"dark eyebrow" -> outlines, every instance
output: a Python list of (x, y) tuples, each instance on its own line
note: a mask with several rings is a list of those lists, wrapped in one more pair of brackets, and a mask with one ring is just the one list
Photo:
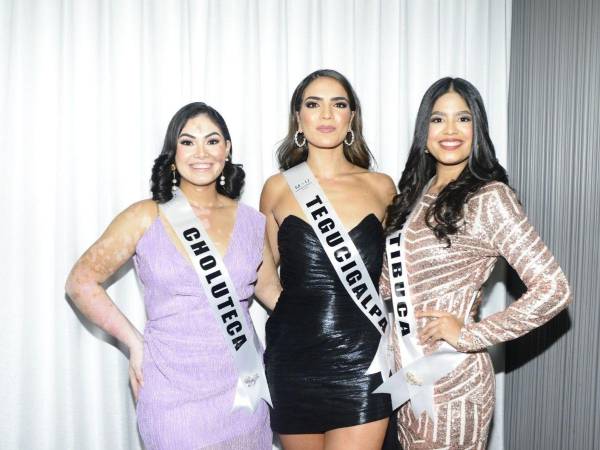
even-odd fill
[[(446, 116), (446, 114), (442, 112), (438, 111), (432, 111), (431, 115), (437, 115)], [(472, 115), (472, 113), (471, 112), (467, 110), (462, 110), (464, 111), (459, 111), (455, 114), (467, 114)]]
[[(337, 101), (342, 100), (349, 102), (349, 101), (346, 97), (340, 96), (336, 97), (333, 97), (329, 100), (333, 101)], [(310, 99), (313, 100), (321, 101), (324, 99), (321, 97), (314, 96), (310, 96), (305, 98), (305, 101)]]
[[(196, 139), (196, 137), (190, 134), (186, 133), (181, 133), (179, 137), (188, 137), (192, 139)], [(218, 132), (216, 131), (205, 135), (205, 139), (214, 135), (220, 136), (222, 135)]]

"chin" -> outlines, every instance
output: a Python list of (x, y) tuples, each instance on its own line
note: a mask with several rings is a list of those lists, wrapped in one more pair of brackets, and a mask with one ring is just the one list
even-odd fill
[(332, 140), (328, 140), (326, 141), (314, 142), (310, 142), (314, 147), (324, 149), (333, 149), (338, 147), (342, 145), (342, 141)]
[(200, 178), (200, 177), (189, 179), (189, 182), (195, 186), (202, 187), (204, 187), (214, 183), (218, 180), (216, 179), (218, 178), (210, 176), (212, 177), (204, 177)]
[(435, 159), (441, 164), (451, 166), (460, 164), (464, 163), (468, 161), (469, 155), (451, 154), (447, 154), (443, 155), (440, 155), (441, 157)]

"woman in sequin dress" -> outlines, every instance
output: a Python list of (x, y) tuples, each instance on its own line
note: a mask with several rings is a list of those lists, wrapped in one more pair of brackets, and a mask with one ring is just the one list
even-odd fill
[[(486, 347), (516, 338), (547, 322), (571, 302), (569, 285), (561, 269), (528, 220), (513, 190), (508, 186), (506, 173), (497, 160), (489, 135), (486, 115), (481, 96), (473, 85), (462, 79), (444, 78), (433, 84), (426, 93), (419, 109), (413, 143), (399, 186), (399, 192), (388, 210), (386, 233), (393, 233), (408, 219), (404, 233), (405, 245), (403, 266), (408, 282), (411, 302), (414, 306), (417, 329), (424, 355), (432, 354), (443, 340), (468, 356), (458, 367), (439, 380), (434, 387), (435, 419), (424, 413), (416, 418), (408, 401), (398, 411), (398, 437), (404, 449), (482, 449), (486, 447), (489, 427), (494, 408), (494, 371)], [(507, 308), (478, 322), (474, 321), (481, 298), (481, 288), (499, 257), (503, 257), (517, 272), (527, 287), (527, 292)], [(391, 298), (387, 264), (385, 264), (380, 289), (384, 297)], [(396, 336), (395, 355), (397, 368), (403, 365)], [(475, 307), (468, 311), (472, 298), (476, 298)]]
[[(77, 307), (87, 318), (126, 345), (130, 354), (129, 372), (132, 390), (137, 402), (138, 428), (147, 450), (270, 450), (272, 446), (268, 407), (263, 400), (254, 412), (245, 409), (232, 410), (238, 376), (232, 355), (197, 275), (180, 241), (157, 206), (172, 199), (172, 184), (177, 184), (221, 255), (240, 299), (246, 322), (250, 324), (247, 299), (254, 293), (272, 309), (281, 290), (269, 248), (265, 240), (265, 217), (257, 211), (237, 201), (244, 181), (244, 171), (231, 162), (231, 140), (225, 121), (213, 108), (199, 102), (189, 104), (176, 113), (168, 127), (162, 152), (156, 160), (152, 172), (152, 198), (134, 204), (118, 215), (98, 241), (87, 250), (74, 267), (67, 282), (67, 291)], [(109, 298), (102, 284), (130, 258), (134, 259), (136, 271), (144, 287), (144, 299), (148, 318), (143, 337)]]

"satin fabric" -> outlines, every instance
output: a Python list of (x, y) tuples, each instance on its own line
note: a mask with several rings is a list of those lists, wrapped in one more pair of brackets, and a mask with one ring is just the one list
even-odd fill
[[(266, 342), (265, 363), (273, 404), (271, 423), (273, 431), (285, 434), (320, 433), (333, 429), (366, 423), (387, 417), (392, 413), (388, 394), (370, 394), (382, 382), (380, 374), (369, 375), (365, 373), (377, 350), (380, 337), (379, 333), (353, 302), (344, 289), (310, 225), (292, 214), (281, 223), (278, 236), (281, 270), (280, 274), (283, 290), (278, 303), (266, 325)], [(381, 224), (375, 215), (370, 214), (349, 232), (374, 282), (377, 286), (382, 267), (384, 240)]]

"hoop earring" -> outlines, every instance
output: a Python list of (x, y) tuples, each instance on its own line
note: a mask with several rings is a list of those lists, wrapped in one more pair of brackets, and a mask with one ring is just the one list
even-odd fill
[(172, 175), (172, 189), (171, 187), (172, 192), (174, 192), (178, 189), (177, 185), (176, 170), (176, 165), (173, 163), (172, 163), (170, 169), (171, 167)]
[[(219, 184), (220, 186), (224, 186), (226, 182), (226, 180), (224, 175), (225, 165), (223, 169), (223, 170), (219, 178)], [(229, 157), (227, 157), (225, 161), (227, 162), (225, 163), (229, 162)]]
[[(354, 133), (352, 129), (349, 129), (345, 138), (343, 142), (348, 146), (351, 146), (354, 142), (355, 137)], [(351, 136), (351, 138), (350, 142), (347, 142), (347, 136), (349, 132)]]
[[(295, 133), (294, 137), (294, 141), (297, 147), (304, 147), (304, 146), (306, 143), (306, 139), (304, 135), (304, 133), (299, 130)], [(298, 140), (299, 135), (302, 135), (303, 140), (301, 144)]]

